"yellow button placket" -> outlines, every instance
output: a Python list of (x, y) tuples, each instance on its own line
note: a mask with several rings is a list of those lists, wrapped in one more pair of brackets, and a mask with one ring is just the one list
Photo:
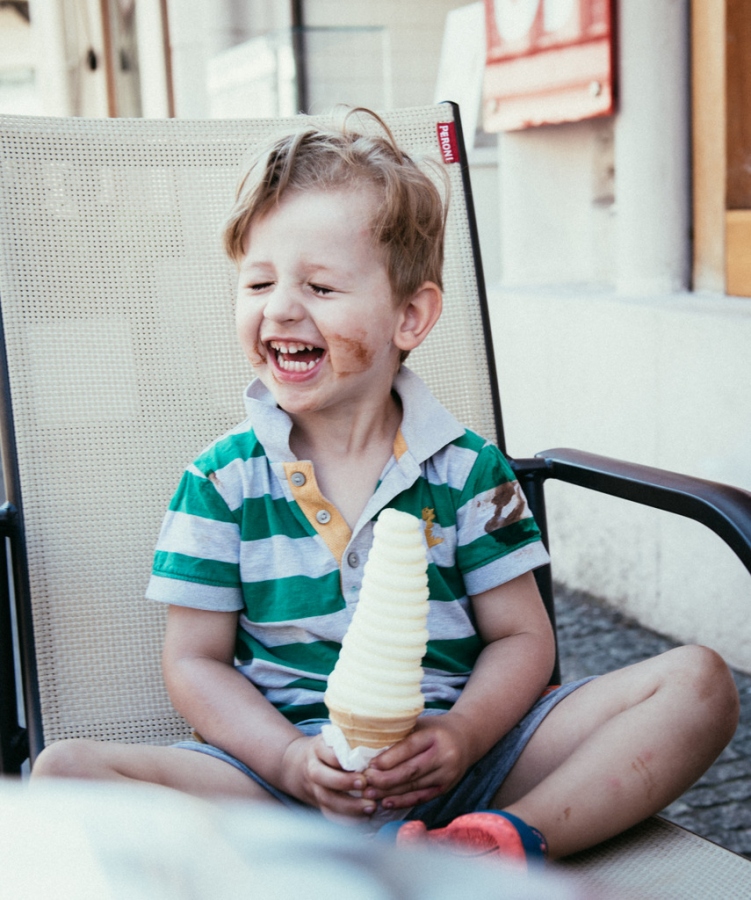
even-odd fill
[(323, 540), (340, 565), (345, 550), (352, 536), (351, 530), (341, 514), (335, 506), (323, 496), (317, 483), (312, 462), (307, 461), (284, 462), (285, 474), (293, 496), (308, 521)]
[[(343, 555), (352, 537), (351, 529), (337, 508), (323, 496), (317, 483), (312, 461), (284, 462), (284, 471), (293, 496), (309, 523), (322, 538), (336, 559), (340, 567)], [(407, 445), (400, 428), (395, 437), (393, 451), (397, 462), (407, 449)]]

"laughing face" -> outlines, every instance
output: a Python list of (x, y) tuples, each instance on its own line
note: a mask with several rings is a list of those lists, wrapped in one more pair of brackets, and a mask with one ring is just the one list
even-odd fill
[(330, 192), (294, 193), (286, 196), (278, 206), (251, 224), (240, 266), (236, 322), (241, 343), (255, 371), (280, 406), (291, 415), (327, 410), (342, 404), (360, 404), (389, 396), (392, 381), (399, 364), (399, 348), (395, 342), (402, 314), (394, 301), (382, 252), (374, 243), (371, 226), (374, 198), (368, 190), (344, 189)]

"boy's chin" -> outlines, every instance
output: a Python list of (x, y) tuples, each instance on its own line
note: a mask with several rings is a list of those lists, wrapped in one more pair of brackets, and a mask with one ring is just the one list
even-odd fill
[(292, 415), (316, 411), (321, 407), (319, 392), (293, 384), (280, 384), (272, 377), (263, 377), (259, 375), (260, 379), (274, 399), (279, 408)]

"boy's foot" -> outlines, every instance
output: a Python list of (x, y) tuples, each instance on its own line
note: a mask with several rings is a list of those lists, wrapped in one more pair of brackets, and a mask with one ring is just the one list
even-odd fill
[(469, 813), (458, 817), (443, 828), (428, 830), (422, 821), (416, 820), (400, 823), (398, 828), (389, 827), (389, 833), (394, 834), (396, 844), (402, 846), (426, 844), (445, 845), (459, 855), (475, 857), (485, 856), (513, 862), (526, 866), (527, 854), (518, 830), (505, 815), (491, 811)]

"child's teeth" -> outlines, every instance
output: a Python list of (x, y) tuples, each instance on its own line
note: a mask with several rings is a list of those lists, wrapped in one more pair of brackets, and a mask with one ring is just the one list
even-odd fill
[(302, 372), (310, 370), (315, 366), (315, 360), (311, 360), (307, 362), (290, 360), (282, 358), (278, 360), (280, 367), (288, 371), (298, 372)]
[(272, 341), (269, 345), (276, 355), (277, 362), (280, 368), (292, 372), (303, 372), (311, 370), (315, 366), (317, 361), (316, 358), (306, 361), (290, 359), (296, 354), (306, 351), (311, 352), (316, 349), (314, 345), (306, 345), (294, 342), (288, 343), (284, 342)]
[(305, 351), (311, 351), (315, 348), (311, 345), (305, 345), (294, 343), (287, 344), (276, 342), (272, 343), (272, 348), (278, 352), (286, 354), (293, 354)]

